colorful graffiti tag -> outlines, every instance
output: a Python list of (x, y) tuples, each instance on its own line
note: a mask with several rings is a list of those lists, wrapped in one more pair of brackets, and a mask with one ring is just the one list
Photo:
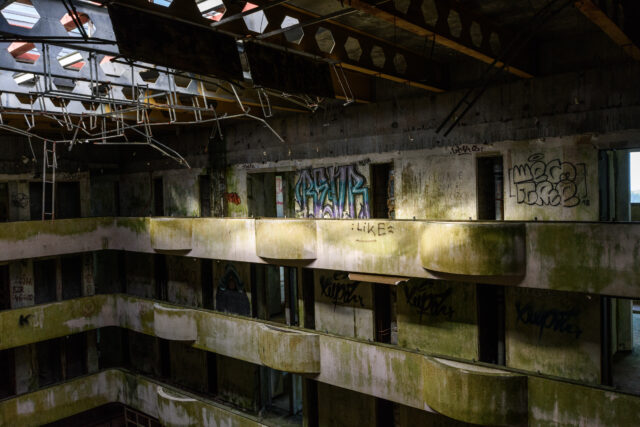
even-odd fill
[(370, 197), (366, 179), (357, 169), (355, 164), (348, 165), (313, 168), (301, 170), (295, 187), (295, 197), (301, 216), (315, 218), (370, 218)]

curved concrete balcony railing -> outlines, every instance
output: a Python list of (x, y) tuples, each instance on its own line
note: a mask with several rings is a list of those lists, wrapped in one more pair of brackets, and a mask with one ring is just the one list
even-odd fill
[(151, 247), (157, 251), (174, 251), (187, 252), (192, 250), (192, 224), (193, 220), (189, 218), (151, 218), (150, 223), (150, 237)]
[(0, 425), (26, 427), (47, 424), (90, 410), (109, 403), (121, 403), (160, 420), (162, 425), (171, 426), (185, 425), (212, 426), (228, 425), (241, 426), (263, 426), (257, 419), (217, 403), (196, 397), (171, 386), (166, 385), (152, 379), (120, 369), (109, 369), (61, 383), (32, 392), (23, 394), (0, 401)]
[(320, 356), (319, 335), (288, 329), (284, 329), (269, 325), (260, 325), (260, 331), (258, 337), (258, 343), (260, 358), (263, 364), (277, 370), (288, 372), (312, 374), (320, 372)]
[[(581, 417), (585, 407), (577, 401), (583, 395), (606, 396), (587, 400), (605, 402), (621, 401), (613, 415), (607, 403), (588, 408), (589, 418), (607, 420), (603, 425), (636, 425), (626, 421), (637, 419), (640, 412), (640, 396), (632, 396), (592, 386), (580, 385), (538, 375), (518, 372), (432, 356), (399, 347), (285, 326), (278, 326), (254, 319), (199, 309), (189, 308), (121, 294), (100, 295), (12, 310), (0, 311), (0, 350), (26, 345), (54, 338), (108, 326), (117, 326), (154, 336), (157, 331), (166, 332), (166, 326), (156, 327), (156, 322), (170, 322), (172, 317), (186, 315), (186, 331), (198, 330), (191, 345), (198, 349), (286, 371), (314, 374), (317, 381), (381, 398), (419, 409), (432, 409), (459, 420), (486, 425), (516, 425), (526, 423), (536, 424), (541, 419), (547, 424)], [(50, 413), (50, 401), (63, 405), (45, 393), (36, 399), (18, 400), (22, 408), (31, 408), (26, 412)], [(55, 413), (67, 416), (85, 404), (80, 398), (77, 406), (73, 402)], [(83, 393), (99, 393), (91, 387), (109, 387), (108, 379), (102, 379), (97, 385), (76, 387)], [(0, 426), (4, 414), (15, 415), (18, 408), (0, 403)], [(155, 399), (152, 407), (140, 410), (155, 415)], [(36, 418), (33, 424), (44, 424), (49, 418)], [(190, 405), (174, 399), (173, 407)], [(72, 396), (77, 388), (71, 388), (64, 396)], [(186, 334), (180, 334), (179, 339), (194, 338)], [(551, 401), (548, 396), (550, 389), (556, 395)], [(95, 399), (106, 403), (109, 396)], [(166, 421), (180, 423), (180, 418)], [(555, 407), (548, 402), (559, 402)], [(148, 393), (157, 394), (155, 388)]]
[(526, 425), (528, 409), (527, 394), (527, 376), (488, 368), (480, 366), (437, 358), (425, 358), (423, 365), (424, 399), (428, 406), (440, 413), (468, 423), (484, 425)]
[(168, 307), (155, 303), (154, 306), (154, 319), (153, 323), (155, 335), (163, 339), (179, 341), (196, 341), (198, 334), (196, 321), (192, 311), (187, 309), (175, 308)]
[(424, 228), (420, 241), (420, 255), (423, 267), (434, 274), (443, 274), (458, 276), (468, 276), (492, 278), (523, 278), (526, 271), (525, 223), (486, 223), (464, 222), (433, 222), (424, 224)]
[(317, 247), (316, 224), (315, 220), (298, 219), (279, 220), (275, 219), (256, 219), (255, 223), (256, 255), (262, 258), (278, 260), (314, 260), (317, 256)]
[(150, 253), (162, 251), (202, 258), (242, 262), (283, 264), (299, 261), (311, 268), (381, 275), (490, 283), (635, 298), (640, 298), (640, 223), (526, 222), (458, 222), (391, 220), (337, 220), (218, 218), (82, 218), (73, 220), (37, 221), (0, 224), (0, 262), (29, 258), (111, 249)]

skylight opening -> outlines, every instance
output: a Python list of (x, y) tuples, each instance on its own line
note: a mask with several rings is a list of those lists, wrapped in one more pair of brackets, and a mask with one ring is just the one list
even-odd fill
[(215, 21), (220, 21), (226, 12), (226, 8), (222, 0), (197, 0), (197, 5), (199, 10), (204, 18), (209, 19)]
[(34, 43), (26, 42), (12, 42), (7, 49), (17, 62), (32, 64), (36, 63), (40, 56), (39, 52), (36, 47)]
[(29, 0), (17, 0), (2, 8), (0, 12), (10, 25), (30, 29), (39, 21), (40, 16), (33, 5)]

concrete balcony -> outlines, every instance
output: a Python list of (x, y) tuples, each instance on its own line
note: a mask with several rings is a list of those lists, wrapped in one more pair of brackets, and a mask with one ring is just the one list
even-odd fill
[(260, 359), (263, 364), (277, 370), (296, 373), (302, 373), (311, 374), (320, 372), (320, 355), (319, 336), (315, 334), (281, 328), (270, 325), (261, 325), (258, 341), (259, 345), (259, 349)]
[(626, 223), (538, 222), (451, 222), (429, 221), (253, 219), (211, 218), (176, 219), (121, 218), (84, 218), (71, 220), (0, 223), (0, 261), (109, 249), (118, 249), (138, 252), (173, 251), (194, 257), (243, 262), (299, 265), (301, 261), (310, 268), (383, 275), (464, 281), (640, 298), (640, 224)]
[[(199, 349), (289, 372), (305, 373), (320, 382), (378, 397), (423, 410), (430, 409), (462, 421), (486, 425), (508, 425), (565, 423), (573, 419), (603, 420), (603, 425), (636, 425), (640, 415), (640, 398), (593, 386), (580, 385), (532, 373), (528, 374), (507, 368), (497, 369), (486, 365), (428, 355), (404, 348), (264, 322), (249, 318), (178, 306), (140, 298), (117, 294), (88, 297), (25, 308), (0, 312), (0, 349), (11, 348), (106, 326), (117, 326), (156, 336), (167, 329), (156, 324), (175, 320), (180, 327), (176, 337)], [(46, 392), (38, 391), (31, 404), (14, 397), (12, 406), (0, 401), (0, 416), (15, 414), (19, 407), (47, 414), (50, 409)], [(171, 393), (164, 393), (160, 407), (184, 407), (184, 412), (189, 414), (202, 413), (201, 404)], [(117, 381), (107, 377), (89, 385), (79, 382), (76, 389), (98, 394), (91, 404), (110, 401), (111, 395), (101, 396), (102, 390), (110, 390), (109, 381)], [(70, 415), (69, 411), (82, 411), (88, 403), (77, 402), (56, 413), (60, 418)], [(155, 385), (148, 391), (155, 397), (159, 393)], [(155, 415), (155, 409), (139, 408), (144, 412)], [(184, 419), (166, 420), (179, 426)], [(34, 423), (48, 422), (49, 418), (36, 418)], [(610, 409), (611, 403), (616, 405), (615, 412)], [(596, 396), (583, 399), (579, 396)]]
[(180, 341), (196, 341), (198, 334), (197, 325), (195, 319), (191, 311), (178, 308), (171, 308), (158, 304), (154, 304), (154, 332), (157, 337), (169, 340)]
[(314, 260), (317, 256), (317, 247), (316, 222), (312, 220), (293, 220), (285, 221), (270, 219), (257, 219), (255, 225), (256, 255), (262, 258), (277, 260)]
[(264, 425), (255, 418), (226, 407), (218, 403), (202, 399), (152, 379), (120, 369), (110, 369), (78, 378), (42, 389), (0, 401), (0, 425), (38, 426), (60, 420), (82, 412), (90, 410), (109, 403), (121, 403), (158, 419), (164, 425), (171, 426), (186, 425), (215, 426), (219, 425), (260, 426)]

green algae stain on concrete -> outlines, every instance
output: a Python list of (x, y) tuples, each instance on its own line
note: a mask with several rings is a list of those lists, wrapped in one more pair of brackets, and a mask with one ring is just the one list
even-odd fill
[(38, 235), (47, 235), (70, 236), (88, 233), (95, 231), (100, 227), (107, 227), (111, 226), (113, 222), (113, 218), (77, 218), (75, 219), (69, 219), (49, 221), (35, 221), (13, 222), (3, 223), (0, 227), (0, 240), (5, 240), (14, 242), (28, 239)]
[(116, 226), (119, 227), (125, 228), (133, 232), (137, 235), (148, 233), (150, 221), (149, 218), (143, 217), (134, 217), (130, 218), (116, 218)]

